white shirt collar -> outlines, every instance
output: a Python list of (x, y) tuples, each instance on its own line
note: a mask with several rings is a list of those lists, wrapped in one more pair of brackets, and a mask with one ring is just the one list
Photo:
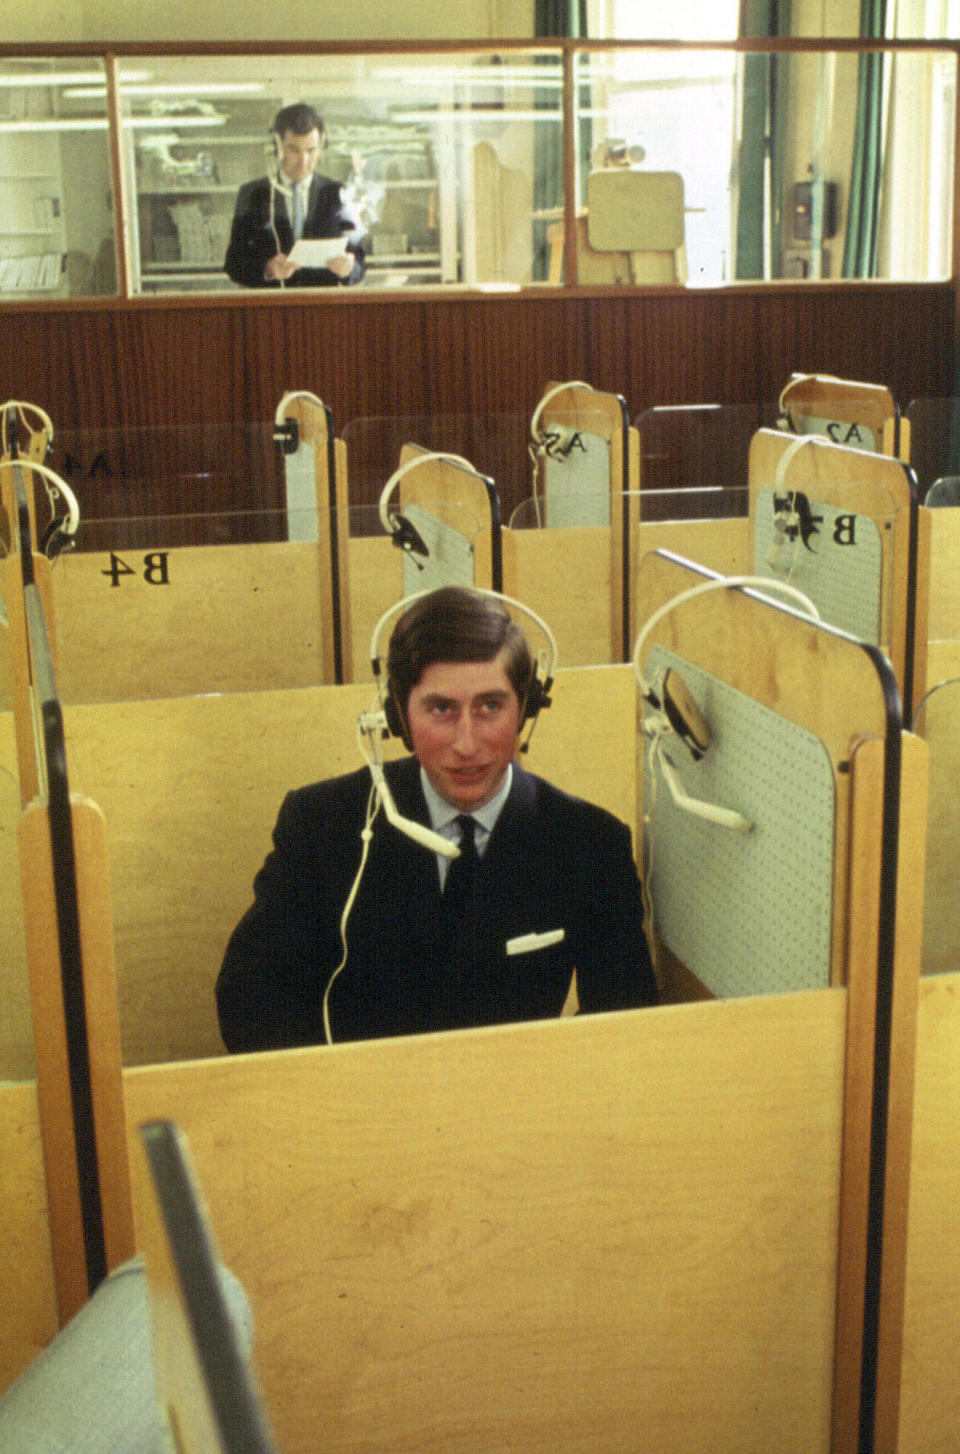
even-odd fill
[[(458, 831), (454, 825), (461, 810), (448, 803), (435, 789), (421, 765), (421, 781), (432, 827), (453, 841), (457, 839)], [(481, 831), (477, 851), (481, 851), (494, 827), (510, 791), (513, 773), (513, 765), (509, 763), (503, 783), (494, 797), (471, 814), (480, 826)]]

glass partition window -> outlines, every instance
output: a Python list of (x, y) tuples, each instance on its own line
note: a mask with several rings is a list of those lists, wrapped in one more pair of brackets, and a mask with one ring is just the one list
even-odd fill
[[(739, 50), (729, 45), (555, 41), (524, 49), (360, 54), (121, 56), (115, 61), (116, 105), (110, 105), (105, 57), (0, 58), (0, 298), (113, 295), (171, 294), (277, 286), (267, 267), (293, 249), (293, 192), (271, 129), (280, 108), (305, 101), (325, 119), (325, 145), (316, 160), (324, 199), (304, 230), (312, 272), (286, 275), (284, 287), (350, 285), (365, 290), (431, 285), (506, 288), (548, 283), (715, 286), (742, 280), (875, 278), (918, 282), (950, 277), (951, 267), (957, 50)], [(332, 239), (354, 254), (348, 277), (329, 265)], [(574, 135), (564, 134), (566, 83), (572, 83)], [(576, 189), (568, 198), (563, 185), (571, 155)], [(236, 265), (238, 235), (244, 238), (248, 268)], [(577, 265), (564, 253), (575, 236)], [(258, 233), (238, 232), (240, 216)]]
[(544, 225), (562, 214), (562, 67), (559, 55), (516, 53), (501, 55), (151, 58), (149, 79), (120, 87), (131, 221), (130, 267), (135, 293), (234, 287), (223, 268), (238, 192), (246, 182), (272, 176), (272, 207), (286, 209), (282, 176), (278, 177), (270, 124), (281, 106), (306, 101), (323, 116), (328, 137), (316, 170), (341, 186), (341, 203), (353, 220), (367, 259), (361, 286), (368, 288), (447, 283), (520, 285), (545, 272)]
[(116, 293), (114, 221), (104, 64), (100, 59), (48, 59), (0, 57), (0, 297), (63, 297)]
[(907, 281), (947, 277), (950, 271), (956, 58), (952, 52), (877, 53), (688, 51), (635, 49), (578, 55), (575, 90), (579, 119), (578, 200), (584, 219), (578, 281), (645, 281), (634, 269), (658, 255), (669, 260), (667, 272), (648, 280), (710, 285), (739, 280), (876, 277)]

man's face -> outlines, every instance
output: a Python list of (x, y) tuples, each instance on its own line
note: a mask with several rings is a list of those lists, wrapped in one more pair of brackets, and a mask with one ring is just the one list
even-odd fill
[(427, 667), (407, 698), (407, 726), (414, 751), (436, 792), (461, 812), (474, 812), (496, 795), (515, 752), (522, 718), (519, 701), (506, 672), (501, 656), (487, 662), (435, 663)]
[(284, 132), (281, 140), (283, 173), (291, 180), (297, 182), (306, 180), (312, 175), (319, 152), (320, 142), (319, 131), (315, 128), (304, 135), (299, 135), (289, 130)]

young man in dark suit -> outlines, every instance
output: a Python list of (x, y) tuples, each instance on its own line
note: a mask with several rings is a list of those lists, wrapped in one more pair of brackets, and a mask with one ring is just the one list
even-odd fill
[[(448, 586), (414, 601), (395, 624), (387, 655), (386, 719), (413, 754), (384, 766), (394, 812), (374, 815), (365, 864), (361, 836), (378, 800), (367, 769), (292, 791), (281, 806), (271, 852), (254, 880), (254, 902), (231, 936), (216, 988), (221, 1031), (228, 1049), (242, 1051), (520, 1021), (560, 1015), (576, 972), (576, 994), (582, 1012), (625, 1009), (656, 1002), (656, 986), (642, 927), (641, 894), (627, 827), (607, 811), (562, 792), (519, 766), (516, 756), (523, 721), (539, 710), (544, 692), (525, 638), (500, 599), (488, 593)], [(459, 858), (453, 861), (394, 826), (397, 814), (460, 845)], [(343, 940), (340, 928), (344, 907), (355, 893)]]
[[(365, 272), (363, 233), (358, 221), (344, 204), (341, 184), (315, 171), (327, 135), (323, 119), (312, 106), (298, 102), (278, 111), (272, 126), (277, 155), (268, 175), (241, 187), (237, 199), (224, 268), (233, 281), (245, 287), (332, 286), (359, 283)], [(344, 250), (330, 257), (323, 267), (300, 266), (289, 256), (297, 238), (332, 239), (344, 236)]]

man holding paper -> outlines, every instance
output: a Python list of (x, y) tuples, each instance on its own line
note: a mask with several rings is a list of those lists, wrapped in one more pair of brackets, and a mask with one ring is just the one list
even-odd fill
[(238, 194), (224, 268), (232, 280), (244, 287), (331, 286), (354, 284), (362, 279), (365, 269), (364, 230), (360, 219), (346, 202), (341, 184), (316, 172), (316, 164), (326, 144), (326, 127), (318, 112), (309, 104), (298, 103), (282, 108), (273, 120), (268, 175), (243, 185)]

